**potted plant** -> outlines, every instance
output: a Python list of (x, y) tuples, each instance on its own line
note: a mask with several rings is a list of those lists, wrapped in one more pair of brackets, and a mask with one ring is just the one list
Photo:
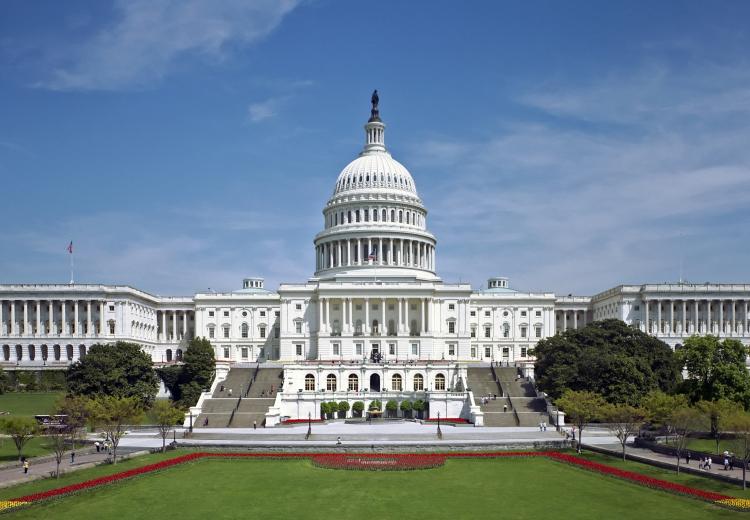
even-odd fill
[(337, 406), (339, 416), (340, 417), (338, 418), (345, 419), (348, 411), (349, 411), (350, 407), (348, 401), (340, 401)]
[(412, 414), (412, 409), (413, 409), (411, 401), (405, 400), (400, 403), (400, 408), (403, 413), (403, 416), (406, 417), (411, 418)]
[(360, 401), (357, 401), (353, 403), (352, 408), (353, 412), (356, 417), (361, 417), (365, 407), (364, 402)]

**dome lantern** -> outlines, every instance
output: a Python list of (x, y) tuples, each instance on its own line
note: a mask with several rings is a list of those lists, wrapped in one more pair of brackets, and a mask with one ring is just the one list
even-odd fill
[(366, 143), (363, 152), (359, 155), (362, 155), (373, 152), (386, 152), (384, 141), (384, 134), (385, 126), (380, 118), (378, 105), (380, 100), (376, 89), (372, 94), (371, 101), (372, 105), (370, 118), (365, 126), (366, 134)]

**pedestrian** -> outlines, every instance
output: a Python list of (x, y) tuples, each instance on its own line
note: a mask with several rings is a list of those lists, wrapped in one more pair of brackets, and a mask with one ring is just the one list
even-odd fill
[(337, 445), (341, 445), (342, 443), (341, 438), (339, 435), (337, 438)]
[(541, 421), (538, 426), (539, 426), (539, 430), (540, 432), (543, 431), (543, 424)]
[(224, 384), (223, 383), (220, 387), (220, 392), (224, 392), (225, 388)]
[(97, 453), (100, 452), (100, 443), (97, 441), (96, 440), (94, 444)]
[(229, 388), (228, 391), (228, 396), (231, 397), (232, 397), (232, 388)]
[(543, 431), (546, 432), (547, 430), (547, 426), (546, 422), (543, 421)]
[(29, 469), (29, 463), (28, 459), (24, 459), (23, 464), (24, 474), (27, 474)]
[(71, 451), (71, 464), (73, 464), (75, 459), (75, 451)]
[(730, 471), (734, 470), (734, 455), (732, 454), (730, 454), (729, 459), (729, 469)]
[(253, 423), (253, 429), (256, 430), (257, 428), (257, 421), (254, 420)]
[(704, 466), (704, 457), (701, 456), (699, 460), (698, 469), (702, 470)]
[(504, 413), (507, 412), (507, 404), (504, 404), (503, 407), (503, 411)]
[(497, 394), (493, 394), (493, 400), (497, 400)]
[(685, 457), (685, 461), (686, 465), (690, 463), (690, 461), (691, 455), (689, 451), (686, 451)]
[(726, 455), (724, 458), (724, 470), (727, 471), (729, 470), (729, 459)]
[(706, 462), (707, 470), (709, 471), (711, 470), (712, 462), (712, 458), (709, 456), (708, 455)]

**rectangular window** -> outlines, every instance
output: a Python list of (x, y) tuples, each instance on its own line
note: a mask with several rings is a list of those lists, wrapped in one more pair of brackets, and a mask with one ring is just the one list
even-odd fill
[(455, 332), (455, 322), (451, 321), (449, 322), (448, 323), (448, 331), (450, 334), (454, 334)]
[(484, 357), (489, 358), (491, 357), (492, 353), (492, 347), (490, 346), (485, 346), (484, 349)]
[(396, 344), (394, 343), (389, 343), (389, 355), (396, 355)]
[(474, 347), (472, 346), (470, 350), (471, 353), (471, 357), (474, 358), (476, 357), (476, 347)]
[(301, 303), (297, 303), (296, 305), (295, 303), (295, 309), (298, 310), (302, 310), (302, 305)]
[(639, 305), (635, 305), (634, 308), (635, 311), (639, 311), (640, 310), (640, 306)]
[(278, 326), (274, 328), (274, 338), (277, 339), (279, 338), (280, 334), (280, 329)]
[(301, 344), (296, 344), (295, 347), (297, 356), (302, 356), (303, 354), (303, 345)]
[(229, 338), (230, 336), (230, 328), (228, 327), (224, 327), (223, 330), (223, 337), (225, 338)]
[(527, 312), (525, 311), (521, 311), (521, 315), (522, 317), (526, 317), (527, 316)]
[(262, 310), (260, 312), (260, 317), (265, 317), (266, 315), (266, 311)]
[(475, 317), (476, 315), (476, 311), (470, 311), (470, 315), (471, 317)]
[(542, 314), (540, 310), (537, 310), (535, 314), (537, 318), (538, 317), (541, 317)]
[(525, 327), (521, 327), (520, 330), (520, 334), (522, 338), (526, 338), (527, 336), (527, 328)]
[(209, 333), (209, 338), (212, 339), (216, 336), (215, 335), (214, 328), (212, 327), (208, 329)]
[(491, 312), (488, 310), (489, 311), (485, 311), (484, 314), (485, 317), (489, 317), (491, 316)]
[(451, 303), (448, 305), (448, 309), (450, 310), (454, 310), (455, 308), (455, 304)]
[(224, 347), (223, 348), (223, 356), (225, 359), (229, 359), (230, 357), (230, 347), (226, 346)]
[(411, 346), (411, 351), (412, 355), (417, 356), (419, 355), (419, 344), (417, 343), (412, 343)]
[(451, 356), (455, 356), (456, 348), (457, 347), (453, 344), (449, 344), (448, 347), (448, 355)]
[(486, 326), (484, 329), (484, 337), (486, 338), (490, 338), (491, 336), (491, 328), (490, 326)]
[(248, 348), (246, 347), (242, 347), (241, 350), (241, 355), (242, 359), (247, 359), (248, 357)]
[(110, 305), (109, 307), (109, 311), (113, 311), (115, 310), (115, 306), (114, 305)]
[(340, 354), (340, 346), (337, 342), (332, 345), (333, 349), (333, 355), (335, 356), (339, 356)]
[(509, 356), (509, 347), (503, 347), (502, 351), (503, 357), (504, 358), (508, 358)]
[(527, 355), (527, 348), (525, 347), (521, 347), (521, 354), (520, 352), (521, 357), (526, 357)]
[(477, 337), (476, 336), (476, 327), (472, 327), (470, 332), (470, 336), (473, 338)]
[(302, 322), (298, 322), (295, 322), (295, 331), (297, 334), (301, 334), (302, 332)]
[(356, 343), (355, 346), (355, 351), (356, 355), (362, 355), (362, 343)]
[(266, 336), (266, 327), (262, 326), (260, 327), (259, 328), (259, 334), (260, 338), (265, 338)]
[(541, 338), (542, 336), (542, 328), (540, 327), (536, 327), (535, 330), (535, 337), (537, 338)]
[(208, 313), (209, 317), (214, 317), (215, 314), (214, 311), (209, 311)]

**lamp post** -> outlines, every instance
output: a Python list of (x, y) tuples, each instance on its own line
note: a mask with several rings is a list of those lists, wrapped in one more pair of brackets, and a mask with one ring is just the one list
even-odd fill
[(308, 416), (308, 430), (305, 437), (305, 440), (308, 440), (311, 435), (311, 414), (309, 411)]
[(442, 433), (440, 423), (440, 412), (438, 412), (437, 415), (438, 422), (437, 431), (437, 435), (438, 439), (442, 440)]
[(189, 433), (191, 433), (192, 435), (193, 429), (193, 416), (192, 411), (190, 411), (189, 416), (190, 421), (189, 426)]

